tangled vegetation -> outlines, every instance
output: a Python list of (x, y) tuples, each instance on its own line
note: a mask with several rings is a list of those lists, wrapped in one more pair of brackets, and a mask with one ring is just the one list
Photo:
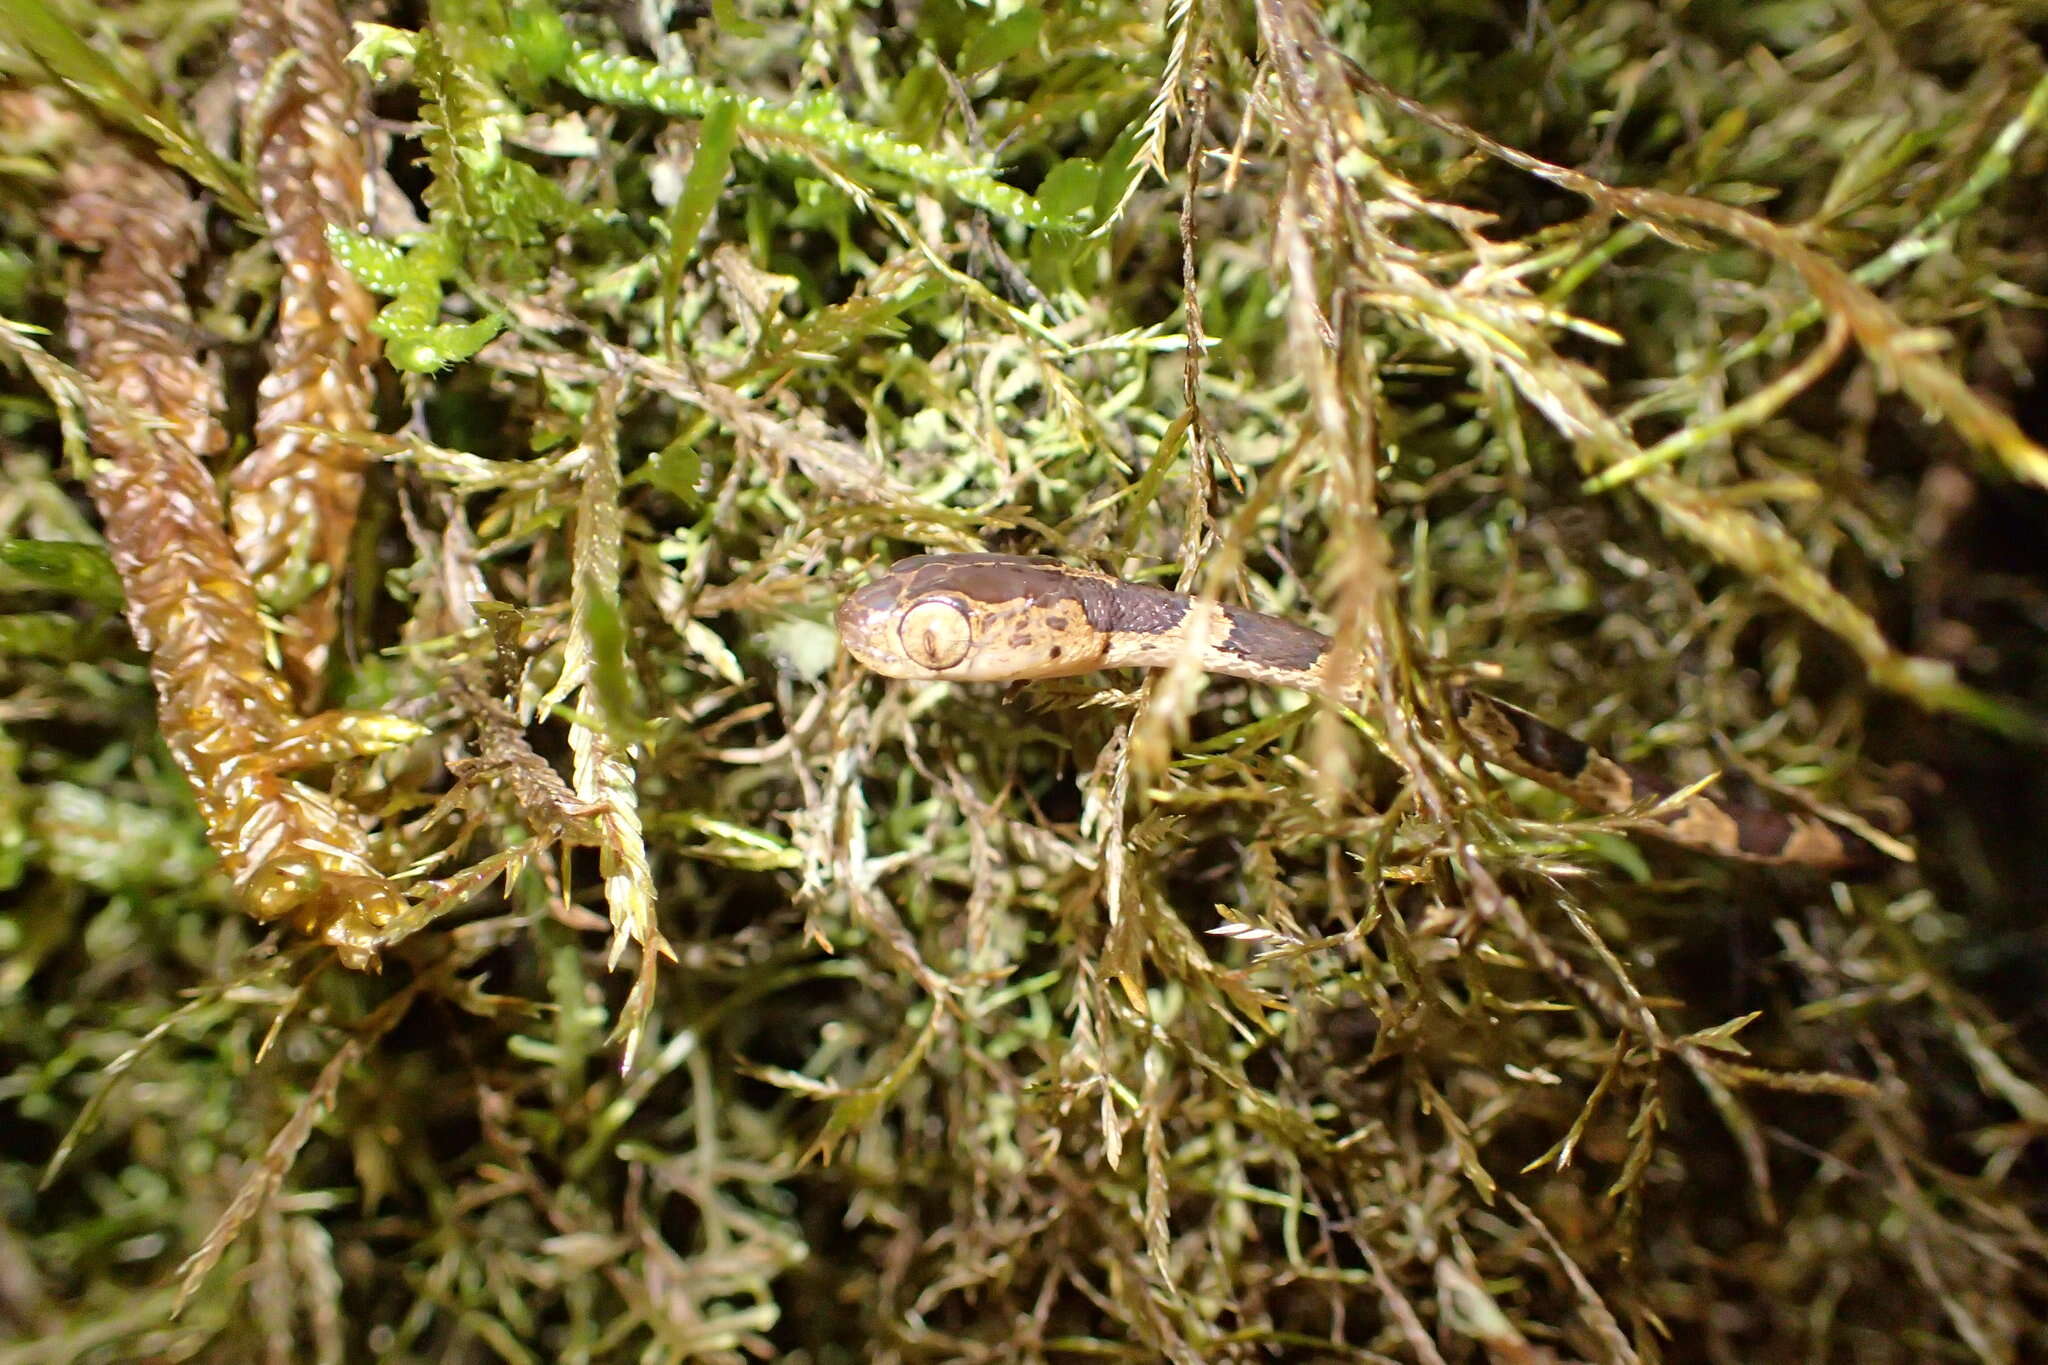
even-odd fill
[[(0, 40), (0, 1363), (124, 1361), (2015, 1361), (2048, 1358), (2042, 895), (2048, 876), (2048, 454), (2035, 441), (2048, 73), (2018, 5), (1962, 0), (1319, 6), (1304, 0), (567, 5), (511, 0), (134, 4), (6, 0)], [(893, 555), (982, 548), (1049, 554), (1315, 623), (1368, 668), (1382, 704), (1357, 714), (1237, 681), (1116, 674), (1007, 688), (880, 682), (837, 651), (831, 607)], [(1741, 782), (1859, 828), (1899, 860), (1860, 885), (1680, 853), (1472, 760), (1442, 697), (1467, 678), (1677, 778)]]

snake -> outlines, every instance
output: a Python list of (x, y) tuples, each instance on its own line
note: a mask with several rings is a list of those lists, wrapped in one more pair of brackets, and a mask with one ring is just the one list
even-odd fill
[[(948, 552), (904, 558), (842, 600), (834, 618), (843, 647), (862, 665), (885, 678), (1003, 683), (1073, 676), (1117, 667), (1164, 668), (1191, 657), (1207, 672), (1298, 691), (1359, 709), (1367, 700), (1363, 670), (1336, 656), (1332, 637), (1286, 618), (1137, 583), (1046, 557)], [(1887, 856), (1858, 833), (1813, 814), (1735, 804), (1710, 784), (1681, 787), (1652, 770), (1610, 756), (1528, 711), (1455, 682), (1444, 689), (1450, 715), (1469, 750), (1486, 762), (1550, 789), (1593, 811), (1641, 818), (1645, 831), (1695, 851), (1750, 863), (1815, 869), (1844, 877), (1867, 876), (1885, 864)]]

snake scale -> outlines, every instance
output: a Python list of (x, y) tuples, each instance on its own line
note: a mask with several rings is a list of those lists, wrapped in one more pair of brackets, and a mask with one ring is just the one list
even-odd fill
[[(1302, 691), (1356, 707), (1366, 700), (1355, 669), (1333, 669), (1331, 637), (1283, 618), (1220, 603), (1205, 614), (1185, 595), (1039, 557), (971, 553), (926, 555), (901, 560), (841, 603), (836, 618), (841, 641), (856, 660), (887, 678), (1006, 682), (1074, 675), (1111, 667), (1165, 667), (1192, 653), (1206, 671)], [(1866, 874), (1885, 863), (1885, 855), (1860, 835), (1813, 815), (1734, 805), (1710, 789), (1673, 801), (1680, 788), (1658, 774), (1611, 757), (1518, 707), (1456, 684), (1445, 691), (1455, 720), (1470, 749), (1488, 762), (1546, 786), (1595, 811), (1644, 814), (1650, 831), (1687, 848), (1755, 863), (1812, 868), (1844, 876)], [(1205, 638), (1190, 638), (1205, 620)]]

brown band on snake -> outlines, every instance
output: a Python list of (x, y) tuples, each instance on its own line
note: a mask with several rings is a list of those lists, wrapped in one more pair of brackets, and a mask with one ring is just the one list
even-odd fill
[[(1075, 675), (1113, 666), (1163, 667), (1190, 656), (1207, 671), (1300, 690), (1356, 706), (1366, 699), (1354, 667), (1340, 681), (1330, 667), (1330, 637), (1282, 618), (1228, 605), (1201, 612), (1187, 596), (1038, 557), (954, 553), (906, 558), (840, 604), (836, 619), (842, 642), (861, 663), (887, 677), (1001, 682)], [(1816, 816), (1735, 806), (1712, 789), (1672, 802), (1679, 789), (1657, 774), (1616, 760), (1520, 708), (1461, 686), (1447, 690), (1454, 718), (1476, 755), (1602, 812), (1646, 814), (1650, 829), (1675, 843), (1721, 856), (1761, 863), (1810, 867), (1847, 875), (1870, 872), (1887, 860), (1868, 840)]]
[(1230, 628), (1220, 648), (1241, 660), (1261, 660), (1273, 666), (1308, 673), (1318, 667), (1331, 641), (1321, 633), (1287, 620), (1237, 607), (1224, 607), (1224, 613)]

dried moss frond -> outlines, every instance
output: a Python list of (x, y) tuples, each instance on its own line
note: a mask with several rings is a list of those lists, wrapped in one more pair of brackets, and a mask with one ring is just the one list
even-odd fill
[(235, 547), (262, 601), (279, 625), (279, 648), (299, 696), (310, 704), (320, 697), (337, 626), (337, 610), (368, 452), (349, 437), (371, 430), (378, 345), (370, 329), (377, 309), (372, 297), (333, 256), (325, 239), (329, 227), (353, 228), (364, 219), (366, 110), (361, 80), (345, 63), (349, 35), (330, 0), (261, 0), (243, 7), (234, 46), (245, 139), (253, 148), (257, 192), (281, 272), (268, 371), (259, 387), (254, 446), (234, 467), (229, 513)]
[(150, 657), (164, 739), (190, 784), (213, 842), (245, 908), (261, 920), (289, 918), (302, 930), (325, 938), (357, 965), (367, 962), (403, 903), (402, 893), (374, 866), (363, 818), (332, 797), (285, 775), (290, 769), (388, 749), (416, 737), (417, 728), (393, 718), (333, 715), (301, 720), (290, 690), (269, 663), (256, 594), (223, 529), (223, 509), (204, 460), (224, 446), (218, 372), (197, 352), (181, 280), (198, 252), (199, 207), (173, 178), (139, 162), (104, 151), (72, 172), (51, 224), (67, 241), (100, 248), (102, 255), (75, 295), (70, 339), (95, 387), (85, 393), (96, 453), (91, 483), (137, 642)]
[(621, 1014), (618, 1028), (628, 1056), (636, 1052), (653, 1000), (655, 974), (662, 959), (675, 956), (656, 920), (657, 899), (644, 840), (635, 776), (637, 699), (630, 685), (619, 592), (623, 562), (623, 520), (616, 412), (622, 386), (616, 379), (596, 389), (580, 454), (582, 492), (576, 510), (570, 629), (558, 676), (543, 705), (572, 700), (583, 717), (571, 726), (568, 740), (575, 762), (575, 791), (596, 813), (605, 897), (614, 930), (609, 965), (615, 968), (629, 943), (639, 946), (643, 963), (632, 1001)]

